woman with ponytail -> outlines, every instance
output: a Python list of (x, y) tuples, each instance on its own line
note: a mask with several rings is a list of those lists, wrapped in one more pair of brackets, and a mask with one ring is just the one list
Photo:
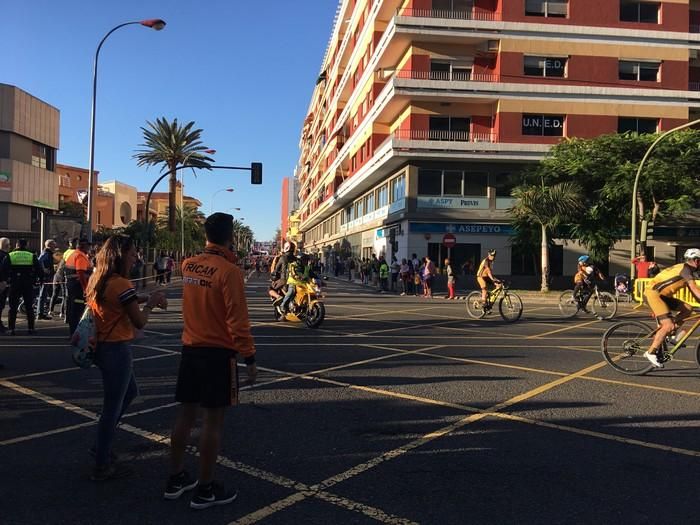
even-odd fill
[[(92, 310), (95, 318), (97, 339), (95, 362), (102, 374), (104, 393), (103, 406), (98, 426), (96, 445), (92, 450), (97, 462), (90, 479), (101, 481), (130, 475), (131, 469), (113, 462), (112, 446), (117, 426), (123, 414), (138, 393), (132, 365), (133, 359), (131, 344), (134, 338), (134, 329), (141, 329), (146, 325), (151, 310), (156, 307), (167, 308), (167, 300), (162, 292), (156, 292), (147, 297), (139, 297), (134, 286), (129, 280), (130, 271), (137, 259), (137, 251), (132, 239), (127, 236), (111, 236), (96, 255), (96, 266), (86, 289), (86, 303)], [(140, 310), (139, 303), (146, 303)]]

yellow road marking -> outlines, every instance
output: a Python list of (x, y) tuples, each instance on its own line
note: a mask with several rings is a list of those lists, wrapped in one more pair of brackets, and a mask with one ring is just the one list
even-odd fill
[[(223, 466), (233, 469), (265, 481), (288, 488), (299, 489), (304, 496), (298, 500), (305, 499), (307, 491), (309, 496), (319, 497), (319, 488), (311, 488), (304, 484), (242, 463), (233, 461), (220, 455), (216, 461)], [(380, 510), (340, 496), (326, 492), (319, 498), (328, 502), (362, 514), (385, 523), (400, 525), (413, 525), (412, 521), (387, 514)], [(93, 420), (85, 423), (95, 424), (97, 414), (63, 401), (41, 393), (15, 384), (8, 381), (0, 380), (0, 385), (28, 396), (33, 397), (54, 406), (60, 407)], [(165, 446), (170, 446), (170, 437), (145, 430), (126, 423), (120, 423), (118, 428)]]

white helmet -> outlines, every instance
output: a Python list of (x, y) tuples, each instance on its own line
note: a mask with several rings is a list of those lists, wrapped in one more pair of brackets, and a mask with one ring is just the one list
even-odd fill
[(691, 248), (686, 250), (684, 254), (684, 258), (685, 260), (696, 259), (700, 259), (700, 249), (695, 248)]

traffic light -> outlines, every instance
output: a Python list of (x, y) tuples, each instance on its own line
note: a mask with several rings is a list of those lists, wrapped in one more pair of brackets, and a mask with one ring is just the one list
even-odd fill
[(251, 184), (262, 184), (262, 169), (263, 165), (259, 162), (251, 162)]
[(654, 236), (654, 222), (650, 221), (642, 220), (641, 224), (640, 233), (640, 242), (645, 242), (649, 240), (653, 240)]

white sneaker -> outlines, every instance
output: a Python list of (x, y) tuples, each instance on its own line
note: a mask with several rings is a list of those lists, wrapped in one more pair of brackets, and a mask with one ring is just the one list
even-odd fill
[(664, 368), (664, 365), (658, 360), (658, 356), (655, 354), (647, 351), (643, 354), (644, 356), (654, 367), (659, 368)]

